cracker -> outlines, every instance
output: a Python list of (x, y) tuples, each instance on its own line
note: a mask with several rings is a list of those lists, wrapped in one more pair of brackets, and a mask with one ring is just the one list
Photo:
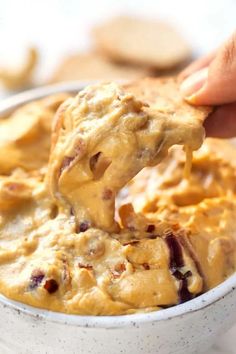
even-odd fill
[(163, 78), (144, 78), (132, 83), (123, 85), (126, 91), (131, 93), (138, 99), (149, 105), (145, 108), (150, 112), (162, 112), (167, 115), (174, 115), (176, 121), (183, 119), (187, 117), (190, 119), (198, 120), (203, 123), (203, 122), (209, 114), (211, 112), (212, 108), (208, 106), (195, 106), (191, 105), (184, 100), (180, 92), (178, 83), (177, 78), (173, 77), (167, 77)]
[(24, 63), (21, 67), (14, 70), (13, 69), (1, 68), (0, 66), (0, 82), (3, 86), (5, 88), (8, 90), (18, 90), (24, 88), (25, 88), (31, 85), (33, 80), (33, 76), (38, 63), (38, 60), (39, 54), (37, 49), (32, 47), (28, 49), (27, 56)]
[(126, 79), (131, 80), (147, 76), (149, 74), (149, 71), (143, 68), (132, 67), (127, 65), (121, 65), (115, 64), (110, 61), (103, 56), (98, 54), (92, 53), (86, 54), (78, 54), (65, 58), (59, 66), (50, 81), (51, 82), (57, 82), (75, 80), (113, 80)]
[(190, 57), (191, 53), (190, 47), (181, 35), (171, 26), (164, 22), (127, 17), (117, 17), (100, 26), (96, 27), (93, 32), (93, 36), (97, 47), (110, 58), (117, 61), (121, 61), (129, 63), (144, 65), (160, 69), (170, 69), (180, 64), (185, 61)]

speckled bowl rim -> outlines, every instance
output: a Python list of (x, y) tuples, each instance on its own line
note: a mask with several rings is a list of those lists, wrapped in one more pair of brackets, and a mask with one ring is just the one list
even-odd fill
[[(170, 320), (177, 317), (182, 317), (196, 311), (200, 311), (222, 300), (225, 296), (235, 292), (236, 299), (236, 272), (216, 287), (194, 299), (182, 304), (177, 305), (169, 308), (147, 313), (139, 313), (127, 315), (111, 316), (95, 316), (75, 315), (49, 311), (37, 308), (9, 299), (0, 294), (0, 302), (4, 307), (13, 309), (19, 313), (23, 313), (27, 315), (52, 322), (58, 322), (67, 325), (90, 328), (104, 328), (111, 329), (123, 327), (135, 327), (147, 323)], [(36, 99), (42, 98), (53, 93), (68, 92), (72, 93), (80, 90), (88, 84), (91, 84), (91, 81), (72, 81), (67, 83), (50, 85), (26, 91), (15, 95), (0, 101), (0, 117), (5, 116), (10, 112), (21, 105)]]

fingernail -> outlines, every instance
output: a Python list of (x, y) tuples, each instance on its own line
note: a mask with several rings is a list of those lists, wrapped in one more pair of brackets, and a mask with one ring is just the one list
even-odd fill
[(181, 92), (184, 97), (185, 98), (189, 100), (202, 88), (207, 79), (208, 75), (208, 68), (205, 68), (198, 71), (191, 75), (183, 81), (180, 87)]

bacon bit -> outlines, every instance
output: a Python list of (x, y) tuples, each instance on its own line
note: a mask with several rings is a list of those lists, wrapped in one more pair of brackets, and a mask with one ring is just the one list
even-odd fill
[(193, 294), (189, 292), (188, 287), (188, 282), (187, 278), (193, 275), (191, 271), (187, 271), (187, 272), (183, 274), (181, 271), (177, 270), (171, 274), (174, 276), (178, 281), (179, 279), (179, 288), (178, 292), (179, 298), (179, 303), (183, 303), (192, 299), (193, 298)]
[(131, 240), (131, 241), (124, 243), (123, 246), (132, 245), (138, 244), (140, 241), (138, 240)]
[(69, 269), (68, 263), (66, 259), (66, 258), (62, 260), (63, 264), (63, 271), (62, 273), (63, 281), (67, 283), (71, 282), (71, 277)]
[(83, 140), (79, 140), (76, 143), (75, 147), (74, 145), (74, 156), (65, 156), (63, 160), (61, 165), (60, 170), (59, 176), (61, 175), (65, 168), (68, 168), (75, 159), (75, 158), (77, 159), (82, 156), (85, 150), (85, 144)]
[(57, 217), (58, 213), (58, 207), (55, 205), (53, 205), (50, 212), (50, 217), (51, 219), (55, 219)]
[(48, 292), (50, 294), (54, 293), (58, 290), (59, 286), (56, 280), (52, 279), (48, 279), (48, 281), (47, 279), (44, 285), (44, 287)]
[(149, 264), (148, 263), (144, 263), (142, 264), (145, 270), (149, 270), (150, 268)]
[(42, 281), (45, 276), (44, 272), (39, 269), (36, 269), (32, 271), (30, 279), (29, 289), (32, 290), (39, 286), (40, 285)]
[(65, 156), (62, 162), (60, 169), (60, 174), (58, 175), (61, 175), (65, 168), (69, 167), (71, 163), (75, 158), (76, 157), (73, 157)]
[(89, 161), (90, 165), (90, 168), (92, 172), (95, 170), (95, 167), (100, 155), (103, 153), (99, 152), (97, 153), (90, 158), (90, 163)]
[(79, 268), (84, 268), (88, 270), (93, 270), (93, 266), (88, 264), (84, 265), (86, 264), (78, 263)]
[(125, 271), (126, 269), (126, 265), (123, 263), (120, 263), (116, 264), (114, 268), (116, 272), (120, 272), (121, 273)]
[(172, 274), (178, 281), (179, 279), (179, 288), (178, 293), (179, 299), (179, 303), (183, 303), (193, 298), (193, 294), (189, 292), (188, 287), (188, 280), (187, 278), (192, 275), (192, 271), (188, 271), (184, 274), (179, 270), (184, 266), (184, 262), (181, 244), (179, 243), (178, 239), (173, 233), (169, 233), (166, 237), (165, 240), (169, 248), (170, 256), (169, 266)]
[[(198, 272), (202, 278), (203, 280), (203, 287), (205, 287), (206, 280), (205, 278), (205, 274), (203, 272), (200, 264), (192, 247), (191, 244), (186, 237), (180, 237), (179, 240), (182, 246), (182, 247), (186, 248), (195, 265)], [(188, 232), (187, 231), (186, 235), (190, 235), (192, 233)]]
[(111, 189), (104, 189), (103, 193), (102, 194), (102, 199), (105, 200), (111, 200), (111, 199), (113, 195), (113, 193)]
[(186, 280), (186, 278), (192, 276), (192, 272), (190, 270), (188, 271), (187, 272), (183, 274), (183, 276)]
[(172, 273), (172, 274), (176, 279), (181, 280), (185, 279), (191, 276), (192, 276), (192, 272), (191, 271), (187, 271), (187, 272), (183, 274), (181, 271), (177, 270)]
[(155, 231), (155, 225), (151, 224), (150, 223), (147, 227), (146, 232), (151, 233)]
[(174, 231), (178, 231), (180, 227), (181, 226), (177, 223), (175, 224), (173, 224), (172, 227)]
[(125, 271), (126, 271), (126, 267), (124, 263), (119, 263), (115, 265), (114, 270), (111, 270), (111, 272), (113, 276), (115, 279), (120, 277), (121, 274)]
[(159, 237), (159, 235), (151, 235), (147, 237), (150, 239), (155, 239)]
[(173, 233), (169, 233), (165, 238), (166, 243), (169, 249), (170, 257), (169, 266), (172, 273), (173, 273), (180, 268), (184, 266), (183, 254), (182, 253), (182, 248), (177, 238)]
[(83, 222), (82, 222), (78, 225), (76, 227), (76, 233), (83, 232), (87, 231), (88, 230), (90, 226), (89, 222), (85, 221)]
[(90, 169), (93, 173), (94, 177), (94, 179), (100, 179), (104, 174), (106, 170), (109, 166), (111, 164), (111, 160), (108, 158), (106, 158), (102, 152), (98, 152), (90, 158), (89, 165), (90, 163)]
[(190, 300), (193, 298), (193, 294), (189, 292), (188, 287), (188, 283), (187, 278), (183, 278), (185, 279), (180, 280), (180, 284), (178, 293), (179, 297), (179, 302), (180, 304)]
[(21, 191), (25, 188), (25, 185), (18, 183), (9, 182), (5, 184), (5, 186), (8, 190), (12, 192)]

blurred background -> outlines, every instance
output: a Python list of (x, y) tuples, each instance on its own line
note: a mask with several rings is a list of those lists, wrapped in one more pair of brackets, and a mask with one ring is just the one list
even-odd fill
[[(87, 68), (77, 56), (85, 52), (94, 52), (95, 46), (91, 31), (95, 26), (101, 25), (109, 19), (122, 15), (160, 21), (171, 25), (186, 42), (191, 50), (191, 58), (195, 58), (208, 52), (220, 45), (233, 31), (236, 26), (236, 0), (200, 0), (196, 1), (184, 0), (121, 0), (117, 1), (105, 0), (88, 0), (84, 1), (74, 0), (43, 0), (39, 1), (25, 0), (0, 0), (0, 40), (1, 44), (0, 67), (0, 98), (4, 96), (29, 87), (60, 81), (75, 79), (92, 79), (87, 74), (91, 69), (100, 71), (98, 76), (103, 76), (103, 70), (115, 72), (113, 67), (107, 68), (107, 61), (104, 69), (104, 63), (99, 64), (97, 70), (94, 65), (94, 59)], [(8, 84), (4, 78), (5, 72), (15, 82)], [(125, 76), (127, 70), (119, 72), (123, 68), (118, 67), (117, 75)], [(135, 78), (137, 66), (135, 62), (135, 69), (130, 76)], [(71, 71), (65, 74), (65, 67), (71, 67)], [(134, 63), (128, 61), (129, 70)], [(111, 60), (109, 53), (105, 60)], [(33, 48), (33, 53), (28, 52), (29, 48)], [(160, 71), (156, 70), (155, 75), (159, 75)], [(96, 43), (96, 50), (100, 48)], [(85, 57), (83, 61), (88, 61)], [(180, 64), (185, 65), (184, 61)], [(114, 56), (112, 60), (114, 65)]]

